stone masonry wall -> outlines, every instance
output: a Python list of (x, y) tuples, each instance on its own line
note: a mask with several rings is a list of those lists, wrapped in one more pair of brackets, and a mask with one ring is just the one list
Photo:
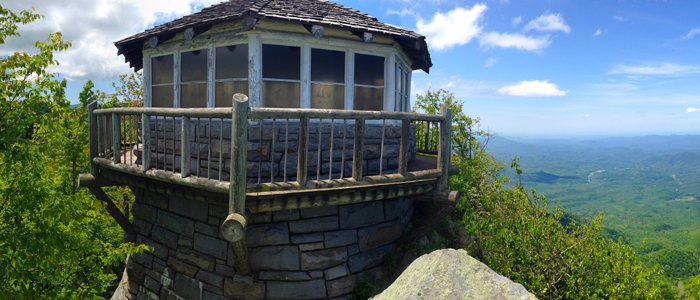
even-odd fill
[[(288, 128), (283, 120), (278, 120), (274, 127), (271, 121), (264, 122), (261, 130), (260, 125), (249, 125), (247, 179), (248, 183), (257, 183), (260, 172), (261, 182), (270, 182), (272, 174), (276, 182), (282, 182), (286, 176), (288, 181), (296, 181), (299, 122), (290, 120)], [(321, 159), (320, 180), (329, 179), (329, 170), (334, 180), (340, 178), (342, 169), (344, 178), (352, 177), (352, 168), (354, 137), (354, 124), (349, 123), (344, 127), (342, 122), (333, 124), (333, 160), (331, 169), (331, 140), (330, 136), (331, 126), (328, 122), (322, 124), (320, 138), (318, 122), (311, 121), (309, 126), (308, 159), (307, 175), (309, 180), (316, 180), (318, 168), (318, 144), (321, 140)], [(219, 157), (224, 161), (221, 180), (229, 180), (231, 129), (230, 121), (223, 121), (223, 131), (222, 122), (192, 119), (190, 125), (190, 167), (192, 174), (215, 179), (219, 179)], [(181, 161), (181, 124), (179, 119), (159, 120), (156, 128), (155, 120), (151, 120), (151, 167), (156, 168), (156, 156), (159, 169), (173, 170), (180, 171)], [(365, 149), (363, 155), (363, 175), (374, 175), (379, 174), (381, 148), (382, 124), (372, 124), (368, 122), (365, 126)], [(384, 152), (381, 165), (383, 174), (396, 173), (398, 169), (398, 161), (400, 146), (401, 125), (386, 124), (385, 129)], [(409, 161), (415, 156), (415, 127), (411, 125)], [(345, 136), (345, 157), (343, 166), (343, 136)], [(287, 149), (285, 170), (285, 144)], [(141, 158), (140, 148), (136, 155)], [(209, 164), (209, 155), (211, 155), (211, 164)], [(197, 161), (199, 153), (199, 168)], [(173, 153), (175, 158), (173, 165)]]
[(132, 210), (134, 227), (137, 232), (136, 243), (152, 246), (154, 251), (130, 257), (127, 261), (128, 299), (351, 299), (355, 280), (366, 272), (372, 272), (378, 279), (386, 275), (382, 262), (383, 256), (397, 248), (395, 241), (408, 230), (413, 211), (413, 201), (403, 198), (346, 205), (252, 214), (246, 237), (252, 271), (247, 277), (237, 273), (229, 243), (219, 236), (219, 229), (228, 212), (228, 197), (213, 195), (199, 195), (197, 201), (131, 187), (137, 197)]

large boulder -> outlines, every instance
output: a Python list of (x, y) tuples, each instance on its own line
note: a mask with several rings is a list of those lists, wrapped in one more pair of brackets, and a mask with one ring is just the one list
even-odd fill
[(417, 259), (398, 277), (396, 281), (383, 292), (371, 299), (378, 300), (413, 299), (470, 299), (527, 300), (537, 299), (534, 295), (528, 292), (522, 285), (513, 282), (509, 279), (496, 273), (487, 266), (468, 255), (465, 250), (443, 249), (422, 256)]

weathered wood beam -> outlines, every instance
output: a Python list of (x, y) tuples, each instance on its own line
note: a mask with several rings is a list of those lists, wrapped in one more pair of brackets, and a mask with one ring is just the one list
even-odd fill
[(112, 108), (95, 110), (94, 115), (110, 115), (114, 114), (119, 115), (133, 115), (144, 114), (148, 116), (152, 116), (181, 117), (185, 115), (191, 118), (230, 118), (232, 112), (232, 108), (161, 108), (139, 107), (131, 107), (127, 108)]
[[(308, 153), (309, 127), (309, 117), (302, 117), (300, 120), (298, 143), (298, 150), (297, 154), (298, 158), (297, 171), (297, 181), (300, 186), (305, 186), (307, 183), (307, 171), (308, 161), (307, 157)], [(318, 141), (319, 143), (322, 141)]]
[[(94, 110), (97, 108), (98, 102), (94, 101), (87, 106), (88, 112), (88, 116), (89, 146), (89, 158), (99, 157), (98, 142), (98, 128), (97, 117), (98, 116), (94, 115)], [(97, 166), (90, 160), (90, 173), (94, 176), (98, 174)]]
[(441, 108), (441, 113), (446, 119), (440, 123), (438, 159), (437, 162), (437, 167), (443, 172), (438, 184), (438, 190), (446, 190), (449, 179), (448, 171), (452, 154), (451, 150), (452, 112), (450, 108), (443, 104)]
[(120, 211), (105, 192), (99, 187), (90, 187), (89, 190), (95, 195), (98, 200), (106, 203), (107, 207), (106, 208), (108, 212), (120, 226), (125, 232), (133, 238), (135, 238), (136, 233), (132, 225), (129, 221), (127, 217)]
[(184, 33), (184, 36), (186, 40), (190, 40), (199, 35), (211, 29), (212, 28), (212, 24), (208, 24), (200, 26), (187, 28)]
[(118, 51), (117, 55), (121, 55), (127, 53), (129, 53), (135, 51), (141, 51), (143, 48), (143, 42), (141, 41), (137, 41), (139, 42), (134, 42), (126, 45), (118, 46)]
[(378, 120), (382, 119), (401, 120), (411, 120), (439, 122), (445, 119), (440, 115), (424, 114), (389, 111), (369, 111), (347, 110), (323, 109), (297, 109), (275, 108), (266, 108), (254, 107), (250, 109), (249, 118), (254, 119), (271, 119), (275, 118), (282, 119), (287, 118), (294, 119), (298, 119), (305, 116), (314, 119), (318, 118), (329, 119), (356, 119), (363, 118), (367, 120)]
[(352, 178), (357, 181), (361, 181), (363, 174), (363, 163), (364, 141), (364, 137), (365, 119), (360, 119), (355, 120), (354, 146), (353, 151)]
[(83, 188), (103, 187), (116, 186), (123, 186), (124, 184), (109, 180), (99, 175), (96, 176), (91, 174), (79, 174), (78, 181), (78, 187)]
[(171, 33), (166, 33), (162, 35), (151, 37), (149, 40), (149, 45), (153, 48), (175, 37), (177, 33), (173, 32)]
[(456, 205), (459, 200), (460, 194), (458, 191), (443, 190), (441, 191), (434, 191), (431, 193), (427, 193), (411, 196), (407, 198), (418, 201), (427, 202), (446, 204)]

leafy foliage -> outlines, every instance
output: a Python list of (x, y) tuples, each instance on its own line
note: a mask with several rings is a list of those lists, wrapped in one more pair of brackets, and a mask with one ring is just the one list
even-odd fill
[(376, 295), (378, 289), (376, 285), (376, 279), (374, 275), (369, 272), (365, 272), (362, 277), (357, 277), (354, 288), (354, 292), (356, 299), (361, 300), (366, 300)]
[[(658, 279), (662, 272), (658, 267), (649, 269), (640, 263), (635, 251), (621, 240), (614, 242), (601, 236), (602, 213), (591, 221), (582, 224), (566, 216), (558, 205), (551, 214), (545, 197), (532, 190), (526, 190), (521, 183), (507, 189), (508, 179), (499, 175), (505, 167), (503, 161), (495, 160), (485, 147), (494, 135), (478, 130), (479, 120), (468, 118), (462, 111), (461, 104), (449, 93), (441, 90), (418, 97), (416, 105), (427, 112), (435, 111), (444, 103), (453, 109), (453, 120), (453, 161), (460, 165), (460, 174), (452, 177), (450, 188), (461, 192), (462, 198), (456, 211), (462, 218), (467, 234), (473, 237), (472, 254), (496, 271), (522, 284), (541, 299), (660, 299), (660, 284)], [(510, 164), (517, 174), (516, 178), (520, 183), (522, 172), (516, 159)]]

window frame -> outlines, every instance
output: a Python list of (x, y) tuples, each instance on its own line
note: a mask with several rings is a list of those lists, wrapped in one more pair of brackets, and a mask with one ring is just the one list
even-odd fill
[[(233, 82), (235, 81), (240, 82), (244, 81), (248, 82), (249, 88), (249, 94), (250, 92), (250, 77), (251, 79), (250, 69), (248, 71), (248, 78), (238, 78), (216, 79), (216, 49), (220, 47), (232, 46), (237, 45), (241, 45), (245, 44), (248, 48), (248, 56), (250, 59), (250, 45), (249, 41), (246, 37), (245, 39), (234, 41), (236, 42), (220, 43), (216, 43), (209, 45), (210, 49), (213, 51), (210, 57), (212, 67), (210, 71), (209, 76), (212, 82), (209, 84), (211, 85), (210, 90), (212, 92), (212, 96), (208, 104), (207, 108), (216, 108), (216, 83), (221, 82)], [(247, 64), (245, 68), (249, 68)]]

